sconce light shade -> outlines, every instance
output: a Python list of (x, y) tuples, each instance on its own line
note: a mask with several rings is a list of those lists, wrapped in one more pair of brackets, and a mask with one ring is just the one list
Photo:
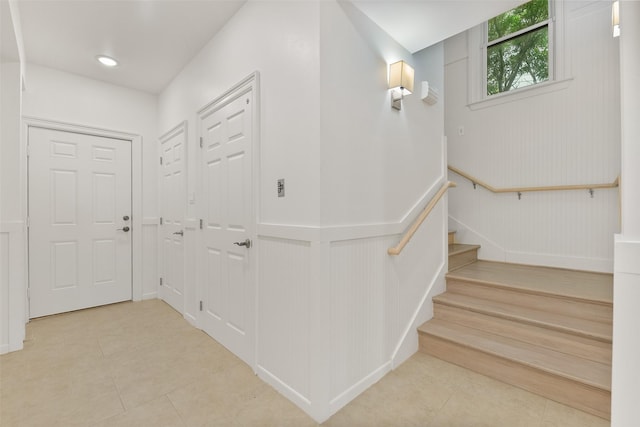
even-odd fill
[(408, 95), (412, 93), (414, 88), (414, 69), (403, 61), (398, 61), (398, 62), (391, 64), (389, 70), (389, 89), (396, 89), (398, 88), (402, 91), (403, 95)]
[(412, 93), (414, 86), (414, 69), (403, 61), (398, 61), (398, 62), (391, 64), (389, 68), (389, 88), (392, 89), (391, 96), (391, 100), (392, 108), (399, 110), (401, 110), (403, 97)]
[(612, 4), (612, 21), (613, 33), (613, 37), (619, 37), (620, 35), (619, 8), (619, 1), (614, 1)]

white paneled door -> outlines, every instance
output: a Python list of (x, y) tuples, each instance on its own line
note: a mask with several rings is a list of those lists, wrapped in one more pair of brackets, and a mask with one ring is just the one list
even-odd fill
[(202, 156), (202, 165), (204, 217), (200, 274), (202, 298), (201, 325), (206, 332), (250, 365), (254, 364), (254, 349), (255, 289), (253, 276), (252, 241), (253, 231), (252, 208), (252, 137), (254, 92), (250, 84), (234, 91), (219, 102), (215, 103), (201, 114), (200, 132), (203, 139)]
[(132, 299), (132, 252), (131, 191), (131, 141), (34, 127), (30, 127), (28, 133), (29, 156), (28, 160), (29, 259), (29, 289), (31, 318), (118, 302)]
[(162, 224), (160, 228), (161, 237), (160, 258), (160, 269), (161, 285), (159, 291), (160, 298), (164, 300), (182, 314), (184, 310), (184, 212), (186, 202), (184, 160), (186, 141), (186, 125), (182, 124), (160, 138), (161, 150), (161, 174), (160, 191)]

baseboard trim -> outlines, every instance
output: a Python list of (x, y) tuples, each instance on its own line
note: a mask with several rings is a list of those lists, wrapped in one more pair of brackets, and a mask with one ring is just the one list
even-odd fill
[[(258, 364), (257, 367), (257, 373), (258, 377), (274, 388), (292, 402), (313, 418), (315, 419), (313, 414), (311, 401), (284, 382), (279, 378), (268, 370)], [(326, 420), (314, 420), (318, 422), (322, 422)]]
[(371, 386), (377, 382), (389, 372), (391, 371), (391, 361), (388, 361), (341, 393), (329, 402), (329, 412), (332, 416), (334, 414), (354, 399)]
[(9, 345), (7, 344), (2, 344), (4, 345), (0, 345), (0, 355), (3, 354), (5, 354), (9, 352)]
[(156, 292), (149, 292), (151, 293), (146, 293), (142, 295), (142, 300), (158, 299), (158, 293)]

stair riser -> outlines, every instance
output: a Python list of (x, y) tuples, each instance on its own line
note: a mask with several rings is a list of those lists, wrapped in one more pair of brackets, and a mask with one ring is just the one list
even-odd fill
[(594, 321), (611, 324), (613, 316), (612, 306), (608, 304), (603, 304), (572, 299), (564, 297), (535, 294), (519, 291), (519, 289), (499, 287), (448, 277), (447, 282), (447, 291), (455, 293), (490, 300), (556, 313), (563, 314)]
[(441, 337), (420, 333), (420, 351), (439, 358), (540, 395), (603, 418), (610, 419), (610, 411), (611, 395), (609, 391), (596, 388), (525, 365), (446, 340)]
[(448, 267), (450, 272), (456, 269), (472, 263), (477, 261), (477, 249), (453, 255), (449, 255), (448, 261), (449, 263)]
[(611, 361), (611, 344), (569, 333), (547, 328), (523, 323), (503, 318), (438, 303), (434, 301), (434, 310), (435, 318), (471, 327), (506, 337), (517, 337), (519, 340), (586, 359), (610, 365)]

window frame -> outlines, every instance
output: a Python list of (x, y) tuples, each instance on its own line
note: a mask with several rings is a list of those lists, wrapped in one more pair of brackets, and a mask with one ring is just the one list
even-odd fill
[(543, 82), (492, 95), (487, 95), (487, 78), (486, 55), (488, 20), (468, 30), (467, 35), (468, 56), (467, 60), (467, 105), (469, 109), (474, 110), (486, 108), (529, 97), (566, 89), (572, 80), (570, 66), (570, 54), (566, 51), (565, 40), (565, 6), (563, 1), (550, 0), (549, 18), (550, 62), (549, 79)]
[[(556, 81), (555, 62), (555, 30), (554, 26), (555, 20), (555, 0), (547, 0), (548, 10), (548, 18), (545, 20), (507, 35), (495, 40), (489, 41), (489, 19), (483, 23), (482, 66), (482, 87), (483, 99), (490, 99), (494, 97), (514, 93), (518, 91), (537, 87), (542, 84), (546, 84)], [(522, 35), (539, 29), (546, 26), (547, 27), (548, 59), (548, 76), (547, 80), (537, 83), (492, 94), (488, 94), (488, 49), (492, 46), (497, 45), (516, 38)]]

